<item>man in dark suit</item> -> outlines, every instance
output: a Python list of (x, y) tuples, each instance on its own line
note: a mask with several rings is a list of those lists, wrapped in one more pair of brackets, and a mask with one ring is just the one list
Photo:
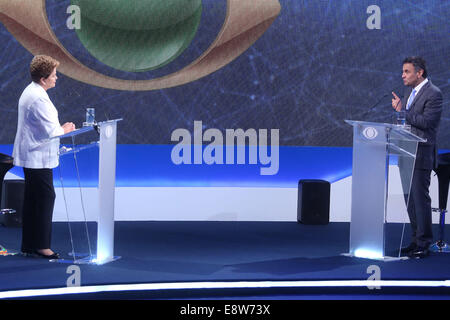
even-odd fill
[(427, 78), (426, 62), (420, 57), (408, 57), (403, 62), (403, 68), (402, 77), (404, 84), (408, 89), (402, 100), (393, 92), (392, 106), (397, 111), (406, 110), (406, 123), (411, 125), (411, 132), (420, 137), (426, 139), (426, 142), (420, 143), (418, 145), (412, 181), (409, 196), (409, 200), (407, 209), (412, 230), (412, 241), (410, 245), (401, 249), (403, 253), (416, 258), (423, 258), (429, 254), (428, 249), (433, 240), (432, 231), (432, 218), (431, 199), (429, 195), (429, 189), (431, 177), (431, 172), (437, 165), (437, 149), (436, 138), (441, 116), (443, 99), (441, 91)]

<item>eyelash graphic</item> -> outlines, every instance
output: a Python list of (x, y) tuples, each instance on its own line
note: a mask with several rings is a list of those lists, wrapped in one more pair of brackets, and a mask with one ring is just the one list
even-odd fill
[(41, 54), (49, 55), (60, 61), (58, 71), (76, 80), (92, 85), (109, 89), (135, 91), (145, 91), (162, 89), (182, 85), (197, 80), (210, 74), (225, 66), (239, 56), (264, 34), (280, 13), (281, 7), (278, 0), (266, 0), (262, 1), (248, 0), (227, 0), (227, 12), (224, 24), (218, 35), (209, 48), (198, 58), (190, 64), (178, 71), (162, 77), (149, 80), (127, 80), (110, 77), (88, 68), (69, 53), (59, 41), (50, 26), (46, 13), (46, 5), (45, 0), (0, 0), (0, 20), (12, 35), (29, 51), (34, 55)]

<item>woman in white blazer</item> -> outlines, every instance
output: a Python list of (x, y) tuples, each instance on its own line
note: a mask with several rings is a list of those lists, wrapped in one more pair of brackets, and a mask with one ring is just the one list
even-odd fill
[(21, 250), (23, 254), (52, 259), (56, 259), (60, 256), (51, 249), (51, 240), (52, 220), (55, 197), (53, 182), (53, 168), (57, 167), (59, 163), (58, 155), (59, 139), (48, 140), (49, 138), (57, 136), (73, 131), (75, 127), (74, 123), (68, 122), (61, 126), (58, 117), (58, 113), (47, 93), (48, 89), (55, 87), (57, 78), (56, 69), (59, 65), (58, 61), (48, 56), (40, 55), (34, 57), (30, 65), (30, 72), (32, 81), (24, 90), (19, 100), (18, 107), (18, 125), (13, 150), (14, 166), (23, 167), (25, 179), (25, 188), (22, 224), (22, 243)]

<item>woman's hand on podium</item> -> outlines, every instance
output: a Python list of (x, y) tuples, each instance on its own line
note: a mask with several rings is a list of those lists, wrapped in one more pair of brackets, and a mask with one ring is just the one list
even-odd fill
[(74, 123), (70, 122), (67, 122), (63, 124), (62, 127), (64, 130), (64, 134), (66, 134), (75, 130), (76, 129)]

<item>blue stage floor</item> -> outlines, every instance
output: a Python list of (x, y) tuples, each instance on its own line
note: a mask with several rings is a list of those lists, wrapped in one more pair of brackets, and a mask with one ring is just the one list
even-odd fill
[[(341, 256), (348, 251), (349, 235), (349, 223), (332, 223), (320, 226), (304, 225), (293, 222), (116, 222), (114, 254), (123, 258), (104, 265), (80, 265), (81, 287), (104, 285), (131, 284), (158, 284), (199, 282), (272, 281), (290, 281), (359, 280), (367, 280), (371, 274), (367, 269), (374, 264), (380, 268), (380, 280), (450, 280), (450, 254), (433, 253), (426, 259), (394, 261), (389, 262)], [(404, 287), (370, 290), (366, 287), (353, 288), (349, 286), (320, 288), (316, 287), (293, 287), (286, 288), (249, 288), (214, 290), (163, 290), (134, 290), (118, 292), (102, 292), (66, 296), (72, 300), (77, 297), (151, 299), (165, 298), (252, 297), (267, 297), (284, 299), (340, 297), (344, 299), (354, 297), (378, 298), (389, 297), (437, 297), (448, 299), (450, 286), (435, 288)], [(71, 264), (58, 263), (16, 255), (0, 257), (0, 294), (12, 290), (54, 288), (65, 288), (69, 275), (66, 270)], [(53, 223), (53, 248), (67, 258), (71, 250), (67, 223)], [(397, 257), (403, 224), (388, 224), (386, 230), (386, 246), (388, 255)], [(0, 227), (0, 244), (9, 249), (16, 250), (20, 248), (21, 229)], [(90, 223), (89, 228), (94, 249), (95, 247), (95, 223)], [(406, 226), (405, 241), (409, 240), (409, 225)], [(438, 226), (434, 224), (436, 236)]]

